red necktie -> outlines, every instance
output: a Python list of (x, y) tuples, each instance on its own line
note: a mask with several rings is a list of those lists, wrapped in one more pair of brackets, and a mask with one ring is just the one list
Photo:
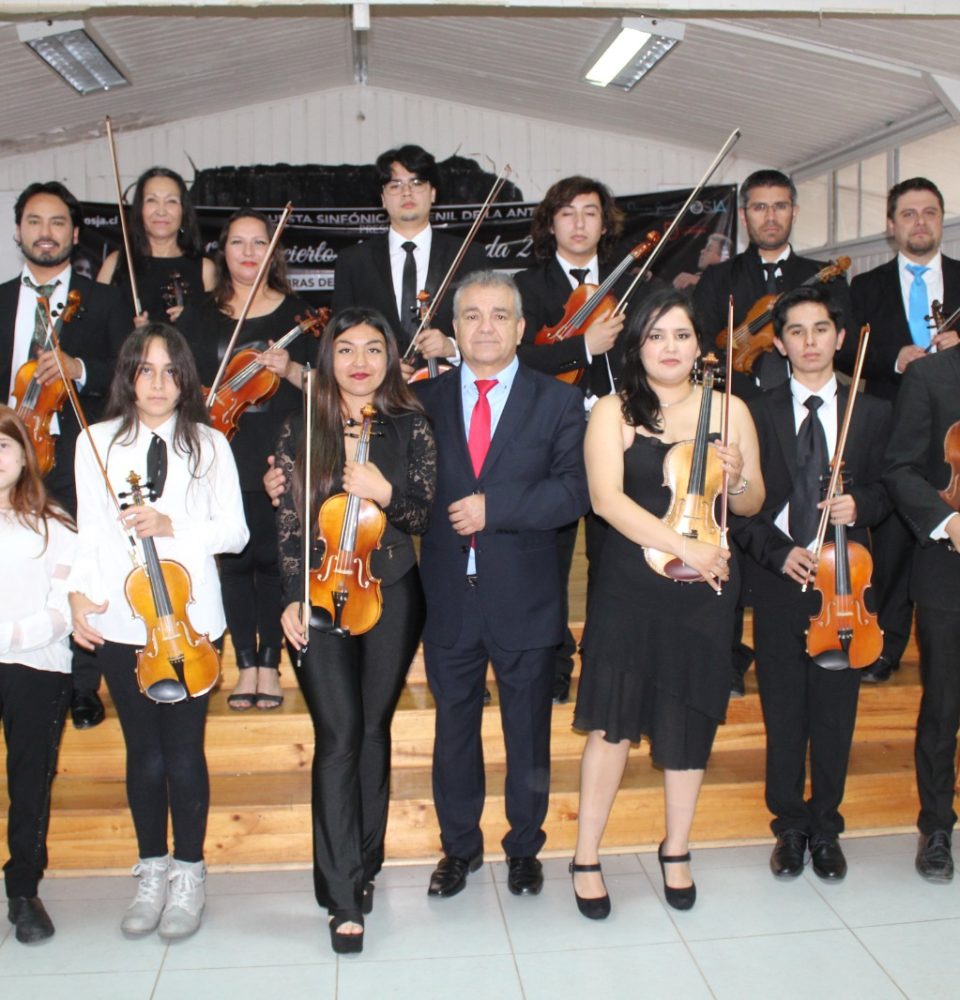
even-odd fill
[(474, 407), (471, 418), (468, 439), (468, 447), (475, 475), (478, 477), (489, 449), (491, 437), (491, 411), (487, 396), (490, 391), (497, 383), (497, 379), (482, 379), (474, 381), (478, 391), (478, 399)]

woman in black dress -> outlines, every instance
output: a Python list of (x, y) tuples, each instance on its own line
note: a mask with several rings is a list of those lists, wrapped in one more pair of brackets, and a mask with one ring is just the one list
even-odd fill
[[(671, 289), (652, 295), (631, 321), (624, 336), (624, 366), (621, 393), (603, 398), (592, 411), (584, 447), (593, 510), (610, 524), (598, 570), (590, 580), (581, 677), (574, 726), (589, 733), (582, 761), (578, 842), (571, 869), (579, 910), (592, 919), (606, 917), (610, 908), (598, 861), (599, 843), (621, 780), (630, 746), (647, 735), (654, 762), (664, 769), (666, 834), (659, 850), (667, 903), (682, 910), (694, 905), (695, 889), (689, 870), (688, 840), (703, 775), (718, 723), (723, 720), (729, 693), (731, 645), (739, 582), (728, 549), (683, 536), (660, 519), (668, 510), (670, 491), (664, 484), (664, 458), (672, 444), (694, 438), (704, 390), (690, 381), (701, 348), (688, 299)], [(729, 510), (737, 515), (752, 515), (760, 509), (764, 495), (755, 429), (745, 404), (731, 398), (729, 447), (711, 444), (711, 451), (729, 474)], [(652, 571), (645, 558), (646, 547), (674, 555), (700, 574), (700, 582), (677, 583)], [(712, 407), (711, 431), (719, 431), (723, 399), (717, 392)]]
[[(135, 320), (137, 326), (149, 321), (176, 321), (187, 301), (198, 299), (213, 287), (216, 279), (216, 269), (213, 261), (202, 253), (203, 246), (196, 214), (183, 178), (172, 169), (156, 166), (143, 173), (137, 181), (130, 217), (130, 230), (135, 276), (142, 312)], [(97, 278), (100, 283), (121, 285), (133, 306), (128, 264), (123, 251), (114, 251), (106, 257)]]
[[(379, 549), (372, 553), (371, 574), (381, 580), (382, 613), (377, 623), (362, 635), (337, 635), (302, 624), (304, 452), (302, 419), (290, 418), (277, 448), (277, 463), (291, 486), (281, 495), (278, 517), (285, 606), (282, 623), (286, 637), (299, 650), (310, 640), (296, 673), (313, 721), (316, 741), (313, 768), (314, 883), (317, 902), (329, 911), (332, 948), (339, 953), (362, 950), (364, 914), (372, 910), (374, 879), (382, 866), (389, 797), (391, 721), (423, 627), (425, 606), (411, 535), (425, 531), (436, 487), (436, 449), (429, 424), (403, 378), (396, 341), (382, 315), (370, 309), (349, 308), (335, 316), (322, 335), (317, 364), (316, 415), (310, 447), (312, 459), (311, 537), (316, 537), (316, 515), (325, 499), (342, 491), (373, 501), (386, 513), (387, 524)], [(378, 414), (367, 463), (354, 461), (363, 406), (372, 403)]]
[[(271, 454), (286, 416), (302, 409), (301, 372), (309, 352), (304, 336), (298, 334), (287, 350), (270, 346), (295, 327), (310, 307), (290, 292), (282, 250), (277, 250), (250, 307), (235, 350), (253, 349), (259, 352), (258, 361), (281, 381), (275, 396), (244, 411), (230, 440), (240, 477), (245, 515), (252, 537), (240, 555), (222, 557), (220, 563), (224, 606), (240, 672), (238, 681), (227, 702), (236, 711), (277, 709), (284, 701), (279, 676), (282, 641), (280, 617), (282, 611), (275, 514), (269, 498), (264, 494), (261, 479), (267, 456)], [(203, 384), (211, 386), (275, 230), (265, 215), (252, 210), (239, 210), (227, 221), (220, 235), (216, 264), (218, 281), (209, 296), (185, 308), (177, 323), (194, 353)]]

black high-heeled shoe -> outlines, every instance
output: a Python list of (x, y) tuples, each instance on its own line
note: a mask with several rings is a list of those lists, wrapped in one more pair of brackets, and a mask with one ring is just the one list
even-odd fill
[[(611, 904), (609, 894), (595, 898), (586, 898), (579, 895), (574, 887), (574, 892), (577, 906), (581, 914), (589, 919), (598, 920), (607, 918), (611, 911)], [(602, 872), (601, 864), (587, 865), (579, 865), (571, 861), (568, 868), (573, 883), (575, 872)]]
[[(337, 954), (361, 953), (363, 949), (364, 931), (363, 932), (364, 920), (363, 915), (355, 909), (331, 910), (329, 924), (332, 949)], [(360, 924), (361, 932), (356, 934), (339, 933), (339, 928), (348, 923)]]
[(696, 900), (696, 886), (693, 881), (689, 887), (674, 888), (667, 885), (665, 873), (665, 864), (673, 864), (688, 863), (691, 859), (689, 851), (685, 855), (667, 856), (663, 854), (664, 841), (658, 846), (658, 858), (662, 875), (666, 902), (672, 907), (678, 910), (688, 910), (692, 908)]
[(361, 905), (361, 913), (368, 916), (372, 913), (375, 887), (374, 881), (372, 879), (365, 882), (363, 887)]

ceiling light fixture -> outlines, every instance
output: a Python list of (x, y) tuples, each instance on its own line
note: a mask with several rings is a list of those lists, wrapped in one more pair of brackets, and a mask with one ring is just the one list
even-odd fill
[(640, 17), (636, 18), (623, 18), (620, 23), (606, 38), (592, 58), (584, 77), (592, 85), (604, 87), (609, 86), (628, 91), (666, 55), (679, 41), (683, 40), (685, 27), (682, 23), (655, 18)]
[(109, 90), (128, 85), (127, 80), (87, 32), (82, 21), (46, 22), (18, 23), (17, 30), (19, 38), (81, 95)]
[(354, 83), (362, 85), (366, 85), (368, 81), (368, 33), (370, 29), (370, 5), (366, 3), (353, 3), (352, 8), (352, 50)]

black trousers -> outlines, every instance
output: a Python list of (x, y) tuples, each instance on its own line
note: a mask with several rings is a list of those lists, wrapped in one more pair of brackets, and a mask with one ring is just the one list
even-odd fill
[(928, 835), (937, 830), (952, 830), (958, 817), (954, 809), (954, 791), (958, 725), (960, 725), (960, 611), (947, 611), (918, 605), (917, 618), (921, 676), (923, 690), (918, 718), (915, 751), (916, 773), (921, 807), (917, 825), (923, 834)]
[[(845, 826), (839, 808), (842, 802), (856, 715), (861, 673), (855, 670), (828, 671), (817, 665), (806, 653), (805, 631), (811, 614), (818, 610), (815, 596), (809, 593), (804, 600), (787, 605), (773, 605), (757, 600), (754, 607), (754, 630), (758, 684), (767, 739), (766, 758), (766, 805), (774, 817), (770, 827), (777, 836), (787, 830), (798, 830), (813, 836), (836, 837)], [(811, 799), (805, 803), (806, 757), (809, 746), (811, 777)]]
[(225, 554), (220, 557), (221, 589), (227, 623), (235, 649), (238, 667), (270, 666), (279, 669), (280, 656), (283, 640), (280, 624), (282, 605), (275, 509), (262, 489), (256, 492), (246, 491), (242, 494), (245, 516), (250, 532), (250, 540), (239, 554)]
[(484, 848), (480, 823), (485, 797), (485, 777), (481, 729), (485, 675), (488, 662), (492, 662), (497, 681), (507, 763), (505, 794), (509, 830), (501, 842), (506, 855), (513, 857), (537, 855), (547, 838), (542, 828), (548, 805), (550, 778), (550, 731), (555, 647), (515, 651), (499, 648), (484, 617), (476, 589), (463, 579), (463, 626), (456, 644), (449, 649), (424, 641), (427, 678), (436, 703), (436, 727), (433, 763), (433, 790), (444, 853), (469, 859)]
[(383, 587), (383, 611), (377, 626), (361, 636), (338, 637), (310, 628), (308, 649), (296, 673), (313, 721), (316, 742), (312, 773), (312, 802), (315, 894), (320, 905), (330, 910), (359, 908), (364, 882), (373, 879), (382, 866), (389, 800), (391, 752), (390, 724), (421, 634), (426, 609), (417, 568), (412, 569), (394, 584)]
[(46, 839), (49, 822), (51, 786), (56, 770), (58, 752), (71, 692), (70, 674), (39, 670), (20, 664), (0, 663), (0, 710), (6, 745), (9, 805), (7, 833), (9, 856), (4, 868), (7, 897), (35, 897), (47, 863)]
[(884, 633), (883, 656), (893, 664), (898, 664), (909, 642), (913, 620), (913, 605), (909, 596), (909, 583), (915, 538), (899, 515), (895, 511), (871, 532), (874, 569), (875, 604), (877, 608), (878, 622)]
[(168, 853), (168, 812), (172, 820), (175, 858), (184, 862), (202, 861), (210, 796), (208, 772), (204, 751), (204, 736), (208, 699), (206, 695), (173, 704), (157, 704), (139, 692), (135, 674), (136, 647), (107, 641), (98, 651), (97, 657), (118, 715), (126, 746), (126, 789), (141, 858), (163, 857)]

